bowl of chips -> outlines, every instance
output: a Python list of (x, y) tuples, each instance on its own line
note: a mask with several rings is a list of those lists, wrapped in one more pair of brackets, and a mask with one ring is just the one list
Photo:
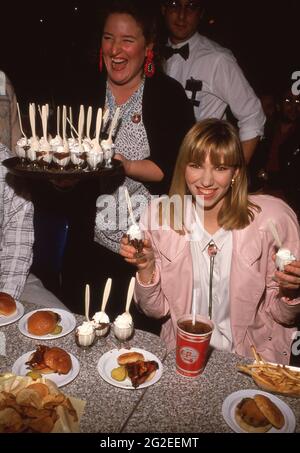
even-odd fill
[(79, 432), (79, 422), (84, 409), (85, 402), (64, 395), (52, 381), (42, 378), (34, 380), (30, 377), (22, 377), (7, 373), (0, 376), (0, 433), (18, 433), (22, 432), (31, 433), (40, 433)]

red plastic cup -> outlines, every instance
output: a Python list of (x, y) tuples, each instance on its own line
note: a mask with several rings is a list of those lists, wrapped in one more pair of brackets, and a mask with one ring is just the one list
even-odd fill
[(196, 314), (196, 322), (194, 327), (192, 324), (192, 315), (185, 315), (178, 320), (177, 325), (177, 335), (176, 358), (176, 369), (178, 373), (184, 376), (192, 378), (199, 376), (205, 368), (210, 341), (214, 325), (212, 321), (205, 317)]

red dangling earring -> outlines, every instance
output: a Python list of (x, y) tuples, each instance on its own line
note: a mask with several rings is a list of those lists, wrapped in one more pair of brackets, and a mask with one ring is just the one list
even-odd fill
[(147, 52), (146, 63), (145, 61), (144, 70), (145, 76), (151, 78), (155, 73), (155, 67), (153, 59), (154, 58), (154, 54), (152, 50), (148, 48)]
[(99, 69), (101, 73), (103, 69), (103, 53), (102, 48), (100, 48), (99, 59)]

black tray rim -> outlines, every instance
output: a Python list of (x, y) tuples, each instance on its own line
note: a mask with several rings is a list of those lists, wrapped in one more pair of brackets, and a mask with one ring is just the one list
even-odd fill
[(14, 157), (6, 159), (1, 163), (7, 168), (8, 171), (16, 176), (33, 179), (60, 180), (81, 180), (94, 178), (99, 177), (111, 176), (119, 172), (123, 166), (122, 162), (116, 159), (112, 159), (112, 168), (101, 167), (96, 170), (78, 170), (74, 169), (62, 170), (55, 169), (43, 170), (39, 168), (35, 169), (34, 170), (24, 166), (22, 166), (20, 157)]

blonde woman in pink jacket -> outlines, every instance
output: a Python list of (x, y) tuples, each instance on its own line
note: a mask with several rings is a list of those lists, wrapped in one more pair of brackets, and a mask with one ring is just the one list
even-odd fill
[[(255, 346), (264, 359), (285, 364), (289, 363), (292, 342), (296, 334), (297, 317), (300, 313), (300, 251), (299, 226), (294, 212), (282, 200), (266, 195), (248, 195), (245, 161), (237, 132), (231, 124), (225, 121), (210, 119), (195, 125), (185, 137), (178, 157), (168, 198), (153, 201), (141, 221), (141, 225), (145, 231), (143, 258), (135, 259), (135, 251), (126, 238), (122, 239), (120, 252), (126, 261), (137, 266), (137, 280), (135, 292), (136, 303), (148, 316), (165, 319), (160, 334), (170, 350), (174, 348), (177, 320), (184, 314), (195, 312), (206, 316), (210, 313), (215, 326), (212, 338), (213, 347), (251, 358), (251, 345)], [(297, 259), (285, 267), (283, 272), (276, 270), (275, 259), (278, 244), (273, 237), (275, 229), (283, 247), (289, 249)], [(216, 252), (212, 270), (209, 250)], [(208, 291), (211, 274), (212, 278), (212, 292)]]

